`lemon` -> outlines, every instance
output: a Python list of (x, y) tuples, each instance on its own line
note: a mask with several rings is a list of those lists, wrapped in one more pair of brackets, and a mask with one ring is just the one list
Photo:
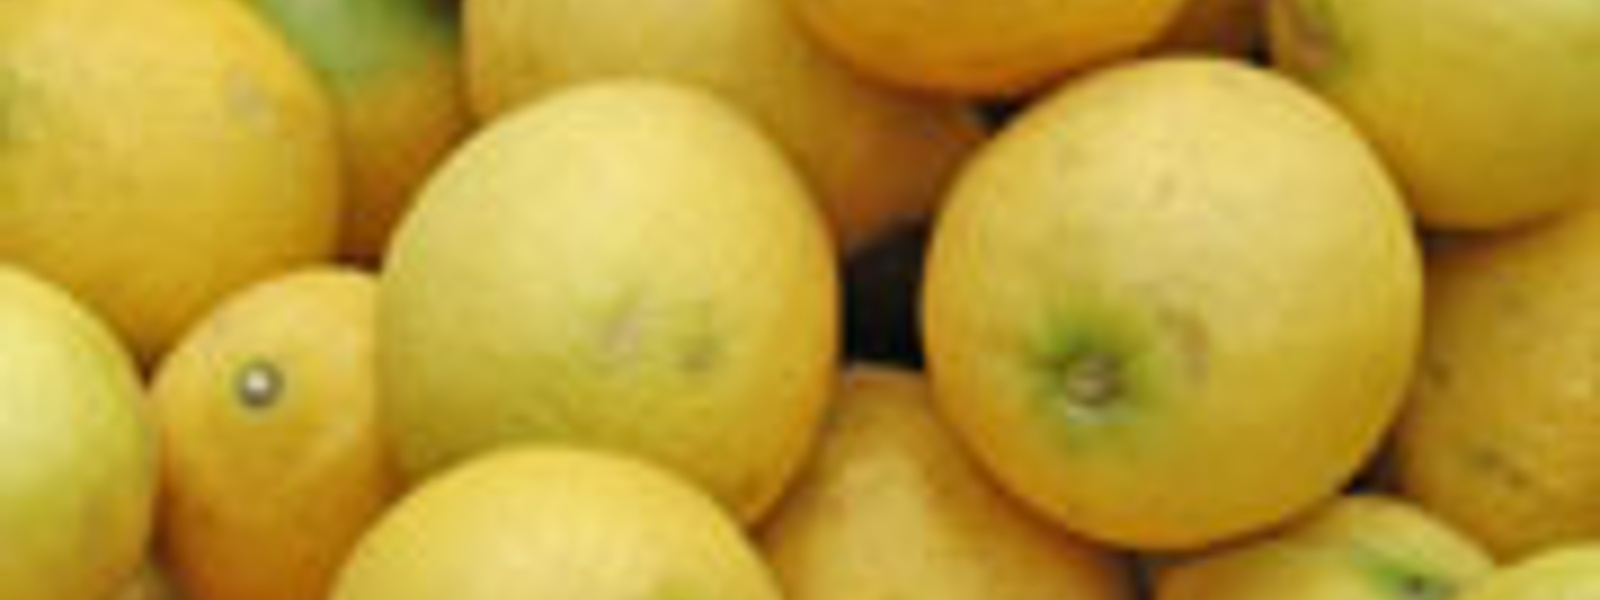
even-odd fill
[(1205, 552), (1163, 573), (1156, 596), (1157, 600), (1438, 600), (1454, 598), (1494, 572), (1494, 565), (1487, 552), (1473, 540), (1411, 504), (1382, 496), (1358, 496), (1335, 500), (1305, 518), (1267, 537)]
[(557, 448), (503, 450), (471, 462), (432, 481), (405, 499), (365, 537), (342, 576), (333, 600), (497, 600), (507, 598), (544, 598), (569, 600), (776, 600), (780, 598), (769, 572), (738, 526), (709, 498), (685, 482), (647, 464), (610, 455)]
[(749, 113), (791, 157), (812, 187), (842, 247), (850, 252), (929, 215), (950, 175), (983, 135), (972, 113), (957, 103), (923, 98), (867, 82), (810, 43), (781, 0), (477, 0), (464, 4), (469, 86), (474, 106), (486, 120), (570, 86), (618, 77), (664, 78), (708, 88)]
[(374, 350), (376, 285), (371, 275), (334, 269), (299, 271), (252, 286), (227, 300), (182, 340), (157, 371), (151, 390), (162, 434), (164, 467), (162, 540), (173, 574), (188, 594), (198, 599), (287, 600), (325, 597), (352, 544), (387, 505), (397, 485), (387, 442), (379, 427)]
[(450, 161), (429, 185), (399, 232), (381, 285), (380, 370), (400, 459), (412, 477), (421, 477), (493, 447), (536, 439), (590, 445), (640, 454), (671, 467), (707, 489), (742, 519), (752, 520), (772, 504), (803, 457), (830, 396), (839, 335), (838, 276), (827, 233), (799, 177), (772, 143), (728, 104), (689, 86), (662, 82), (624, 81), (579, 88), (496, 122)]
[(1270, 527), (1332, 495), (1370, 457), (1399, 410), (1420, 330), (1421, 292), (1418, 250), (1399, 194), (1373, 154), (1339, 115), (1280, 76), (1221, 59), (1169, 59), (1111, 70), (1049, 97), (1019, 119), (963, 173), (934, 234), (921, 314), (936, 397), (962, 436), (1009, 489), (1068, 528), (1114, 544), (1151, 549), (1189, 549)]
[(802, 20), (825, 46), (867, 73), (913, 88), (964, 96), (1016, 96), (1044, 87), (1069, 72), (1128, 56), (1155, 40), (1181, 9), (1185, 0), (1123, 0), (1112, 2), (1089, 0), (790, 0)]
[(1272, 47), (1285, 69), (1336, 103), (1375, 142), (1403, 185), (1421, 222), (1436, 228), (1462, 230), (1502, 229), (1543, 219), (1597, 197), (1600, 186), (1600, 112), (1587, 100), (1600, 96), (1600, 3), (1569, 0), (1528, 0), (1511, 3), (1495, 0), (1288, 0), (1271, 3)]
[(24, 266), (64, 285), (110, 321), (143, 360), (154, 361), (179, 334), (229, 292), (270, 275), (323, 258), (332, 251), (340, 201), (339, 161), (331, 110), (314, 79), (270, 29), (238, 3), (228, 0), (30, 0), (0, 4), (0, 260)]
[(1065, 534), (1016, 504), (988, 480), (934, 413), (925, 380), (918, 374), (875, 366), (856, 366), (845, 375), (842, 392), (812, 462), (782, 506), (764, 526), (763, 546), (790, 600), (845, 600), (859, 598), (917, 598), (925, 600), (1039, 600), (1069, 598), (1076, 600), (1130, 600), (1129, 575), (1111, 552)]
[(7, 600), (100, 600), (111, 597), (140, 567), (151, 528), (156, 485), (155, 447), (142, 408), (143, 399), (133, 362), (106, 326), (62, 291), (12, 267), (0, 267), (0, 532), (4, 532), (0, 555), (0, 598)]
[(1600, 316), (1593, 309), (1600, 301), (1600, 211), (1588, 210), (1552, 225), (1465, 243), (1433, 258), (1429, 266), (1427, 324), (1421, 371), (1413, 387), (1410, 407), (1397, 436), (1396, 470), (1403, 491), (1480, 539), (1502, 557), (1515, 558), (1558, 545), (1600, 537), (1600, 474), (1591, 466), (1600, 460), (1600, 407), (1594, 403), (1600, 377), (1594, 358), (1600, 354)]

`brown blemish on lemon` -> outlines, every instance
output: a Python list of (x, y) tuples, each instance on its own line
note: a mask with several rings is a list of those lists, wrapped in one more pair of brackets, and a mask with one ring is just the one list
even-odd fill
[(1480, 444), (1470, 447), (1466, 452), (1466, 459), (1472, 467), (1488, 476), (1503, 481), (1510, 489), (1528, 490), (1536, 487), (1537, 483), (1534, 478), (1501, 451), (1489, 445)]
[(717, 312), (713, 303), (709, 298), (699, 298), (688, 305), (679, 335), (672, 350), (678, 356), (677, 365), (686, 375), (697, 376), (710, 372), (721, 361), (725, 351), (723, 347), (724, 341), (718, 334), (716, 319)]
[(1208, 376), (1213, 343), (1211, 334), (1200, 319), (1190, 312), (1173, 309), (1163, 310), (1160, 316), (1164, 331), (1172, 338), (1186, 374), (1191, 382), (1198, 383), (1204, 381)]
[(1294, 61), (1299, 69), (1313, 77), (1320, 78), (1336, 71), (1340, 64), (1343, 50), (1330, 14), (1333, 9), (1326, 0), (1280, 0), (1278, 14), (1283, 26), (1292, 37), (1301, 41), (1303, 52), (1286, 59)]
[(1435, 357), (1426, 357), (1421, 362), (1416, 385), (1420, 388), (1437, 392), (1449, 389), (1454, 384), (1454, 372), (1445, 362)]
[(724, 352), (720, 338), (716, 335), (710, 303), (706, 301), (689, 302), (683, 307), (654, 305), (633, 293), (616, 302), (602, 322), (598, 344), (599, 354), (606, 365), (618, 366), (650, 361), (679, 370), (688, 375), (699, 375), (709, 372), (721, 359)]
[(696, 375), (708, 372), (720, 361), (722, 352), (721, 344), (718, 338), (713, 335), (709, 329), (702, 329), (689, 341), (681, 355), (680, 366), (685, 372)]

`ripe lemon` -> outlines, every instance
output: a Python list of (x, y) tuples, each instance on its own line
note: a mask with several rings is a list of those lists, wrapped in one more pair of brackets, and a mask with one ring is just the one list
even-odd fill
[(535, 448), (501, 451), (473, 461), (430, 482), (406, 498), (367, 535), (343, 573), (333, 600), (497, 600), (508, 598), (579, 600), (778, 600), (779, 594), (769, 572), (739, 527), (711, 499), (683, 481), (647, 464), (611, 455), (569, 449)]
[(339, 165), (330, 108), (311, 76), (274, 34), (244, 7), (230, 0), (32, 0), (0, 3), (0, 199), (0, 259), (25, 266), (63, 284), (109, 320), (144, 360), (154, 360), (185, 328), (228, 292), (274, 273), (321, 258), (331, 251), (339, 207)]
[(1542, 553), (1506, 568), (1479, 586), (1460, 596), (1460, 600), (1587, 600), (1600, 596), (1600, 546), (1580, 545), (1559, 548)]
[(914, 88), (967, 96), (1013, 96), (1040, 88), (1067, 72), (1129, 55), (1155, 39), (1178, 13), (1185, 0), (1123, 0), (1111, 3), (1088, 0), (791, 0), (802, 20), (823, 44), (866, 72)]
[(111, 597), (139, 568), (151, 527), (156, 484), (154, 444), (140, 407), (143, 400), (133, 362), (106, 327), (63, 292), (11, 267), (0, 268), (0, 598), (7, 600), (100, 600)]
[(780, 0), (475, 0), (464, 5), (469, 85), (475, 107), (484, 118), (493, 118), (570, 85), (624, 76), (666, 78), (707, 87), (742, 108), (773, 135), (812, 185), (841, 245), (852, 252), (894, 229), (926, 217), (938, 199), (949, 175), (983, 134), (975, 117), (957, 103), (929, 100), (868, 83), (842, 67), (809, 43)]
[(297, 272), (256, 285), (229, 299), (181, 341), (155, 375), (153, 395), (163, 441), (164, 470), (162, 539), (172, 572), (185, 591), (196, 600), (301, 600), (326, 596), (352, 545), (388, 502), (396, 481), (378, 422), (374, 349), (376, 286), (370, 275), (329, 269)]
[(336, 102), (342, 130), (347, 188), (342, 234), (342, 253), (360, 261), (379, 259), (391, 233), (423, 181), (470, 128), (453, 11), (432, 0), (253, 0), (302, 56), (318, 71)]
[(1411, 404), (1398, 435), (1397, 470), (1403, 491), (1485, 542), (1494, 552), (1509, 559), (1561, 544), (1600, 537), (1600, 473), (1592, 466), (1600, 462), (1600, 368), (1594, 361), (1600, 349), (1600, 243), (1600, 210), (1589, 210), (1550, 226), (1466, 243), (1434, 258), (1429, 265), (1427, 325), (1421, 372), (1413, 387)]
[(1155, 597), (1160, 600), (1422, 600), (1452, 599), (1493, 572), (1494, 565), (1487, 552), (1466, 536), (1410, 504), (1389, 498), (1370, 496), (1336, 500), (1302, 520), (1267, 537), (1207, 552), (1163, 573)]
[(851, 369), (813, 461), (765, 528), (763, 539), (767, 554), (790, 600), (845, 600), (859, 598), (917, 598), (927, 600), (1044, 599), (1117, 600), (1132, 598), (1128, 575), (1109, 552), (1072, 538), (1022, 508), (992, 485), (934, 414), (926, 384), (919, 374), (867, 366)]
[(1274, 525), (1334, 493), (1371, 454), (1399, 409), (1418, 337), (1421, 301), (1419, 253), (1400, 197), (1374, 156), (1335, 113), (1282, 78), (1241, 64), (1211, 59), (1171, 59), (1111, 70), (1044, 100), (1014, 124), (963, 173), (934, 234), (923, 301), (923, 323), (937, 399), (968, 443), (1010, 489), (1065, 526), (1108, 542), (1147, 549), (1193, 548)]
[(401, 460), (412, 476), (421, 476), (495, 446), (527, 440), (555, 440), (635, 452), (665, 463), (708, 489), (743, 519), (752, 520), (770, 505), (803, 457), (831, 393), (839, 333), (837, 272), (826, 232), (797, 174), (756, 128), (716, 97), (679, 84), (631, 81), (580, 88), (501, 120), (452, 159), (430, 184), (398, 234), (382, 286), (380, 366)]
[(1600, 113), (1589, 100), (1600, 96), (1600, 3), (1571, 0), (1287, 0), (1271, 3), (1272, 48), (1286, 69), (1339, 105), (1377, 145), (1406, 189), (1408, 199), (1424, 224), (1437, 228), (1478, 230), (1504, 228), (1536, 221), (1582, 203), (1600, 189)]

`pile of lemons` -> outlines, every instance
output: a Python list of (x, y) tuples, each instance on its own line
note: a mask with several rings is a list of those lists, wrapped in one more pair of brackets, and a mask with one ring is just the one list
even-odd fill
[[(58, 0), (0, 2), (0, 600), (1135, 600), (1571, 600), (1600, 598), (1600, 206), (1600, 80), (1600, 3), (1584, 0)], [(898, 279), (858, 269), (886, 249), (912, 255)], [(886, 335), (912, 351), (879, 356)]]

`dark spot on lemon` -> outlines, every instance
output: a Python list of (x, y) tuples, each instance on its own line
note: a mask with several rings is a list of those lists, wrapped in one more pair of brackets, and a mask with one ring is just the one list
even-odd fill
[(1497, 291), (1495, 302), (1496, 306), (1508, 319), (1520, 317), (1536, 310), (1535, 307), (1539, 305), (1540, 299), (1539, 294), (1520, 287), (1506, 288)]
[(1435, 578), (1431, 578), (1421, 574), (1414, 573), (1401, 578), (1396, 585), (1403, 597), (1415, 600), (1447, 600), (1456, 596), (1458, 592), (1458, 587), (1451, 583)]
[(1438, 578), (1417, 572), (1397, 571), (1385, 575), (1385, 585), (1393, 591), (1397, 597), (1413, 600), (1448, 600), (1455, 597), (1459, 591), (1456, 585)]
[(1488, 444), (1478, 444), (1470, 447), (1466, 452), (1466, 459), (1471, 467), (1489, 477), (1500, 481), (1514, 489), (1526, 489), (1536, 487), (1537, 483), (1533, 477), (1502, 451)]
[(676, 357), (676, 364), (686, 374), (692, 376), (704, 375), (714, 369), (725, 355), (724, 340), (718, 333), (717, 310), (714, 303), (709, 298), (701, 297), (684, 305), (678, 326), (667, 350)]
[(262, 359), (247, 361), (236, 373), (234, 381), (234, 396), (246, 407), (253, 410), (267, 410), (278, 404), (282, 399), (287, 383), (283, 372), (272, 362)]
[(684, 371), (690, 374), (701, 374), (711, 371), (721, 359), (722, 350), (720, 340), (708, 330), (702, 330), (686, 345), (680, 359), (680, 365)]
[(594, 343), (600, 363), (606, 369), (660, 368), (677, 370), (686, 375), (697, 376), (712, 371), (725, 355), (724, 342), (717, 332), (714, 308), (709, 300), (672, 301), (631, 289), (620, 293), (599, 316), (597, 337)]
[(1448, 600), (1457, 596), (1460, 590), (1458, 585), (1442, 576), (1428, 572), (1390, 556), (1380, 554), (1371, 549), (1360, 549), (1357, 558), (1371, 576), (1373, 582), (1385, 592), (1385, 596), (1401, 598), (1409, 600)]
[(1446, 390), (1453, 386), (1455, 377), (1453, 370), (1441, 360), (1435, 357), (1427, 357), (1422, 360), (1417, 380), (1418, 389), (1429, 391), (1438, 392)]

